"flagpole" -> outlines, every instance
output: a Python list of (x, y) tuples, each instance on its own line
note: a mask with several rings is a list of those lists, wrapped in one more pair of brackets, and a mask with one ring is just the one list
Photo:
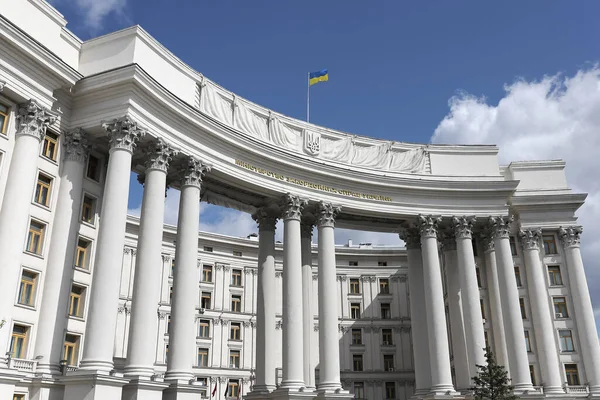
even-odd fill
[(307, 118), (307, 122), (309, 122), (310, 108), (310, 71), (307, 75), (307, 114), (306, 112)]

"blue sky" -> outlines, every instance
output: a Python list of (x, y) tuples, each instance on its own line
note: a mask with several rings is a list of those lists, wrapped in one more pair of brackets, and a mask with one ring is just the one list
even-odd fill
[[(306, 118), (306, 73), (328, 67), (330, 81), (311, 87), (311, 122), (349, 132), (397, 141), (499, 144), (501, 163), (524, 159), (565, 159), (570, 186), (576, 191), (590, 193), (586, 204), (578, 214), (585, 228), (582, 249), (595, 310), (600, 317), (600, 226), (600, 181), (588, 179), (591, 173), (600, 171), (600, 76), (598, 47), (600, 2), (566, 2), (526, 1), (486, 2), (314, 1), (174, 1), (167, 3), (154, 0), (53, 0), (53, 4), (65, 15), (73, 32), (84, 40), (138, 23), (185, 62), (234, 93), (293, 117)], [(205, 229), (230, 234), (255, 229), (248, 216), (203, 204), (202, 222)], [(336, 239), (393, 243), (398, 238), (355, 232), (337, 232)], [(141, 203), (141, 186), (132, 178), (129, 209), (134, 213)], [(167, 222), (175, 221), (178, 195), (170, 192), (167, 202)]]

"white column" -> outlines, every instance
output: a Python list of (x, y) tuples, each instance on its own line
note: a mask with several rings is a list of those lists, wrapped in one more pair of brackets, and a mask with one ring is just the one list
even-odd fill
[(171, 381), (175, 383), (188, 383), (193, 376), (192, 368), (195, 362), (196, 348), (196, 323), (195, 318), (197, 304), (199, 300), (197, 267), (200, 206), (200, 189), (203, 175), (211, 169), (199, 160), (189, 157), (181, 184), (181, 193), (178, 218), (173, 286), (173, 299), (171, 309), (171, 321), (169, 337), (169, 351), (165, 381)]
[(59, 363), (63, 356), (64, 335), (67, 319), (65, 313), (68, 307), (71, 282), (73, 274), (74, 256), (78, 238), (79, 216), (83, 186), (84, 168), (88, 153), (87, 134), (81, 129), (65, 133), (62, 139), (64, 161), (63, 161), (52, 232), (51, 245), (49, 251), (42, 299), (40, 305), (40, 313), (34, 351), (36, 357), (41, 356), (36, 369), (38, 373), (59, 372)]
[(590, 393), (598, 395), (600, 392), (600, 347), (596, 330), (594, 315), (580, 250), (580, 236), (582, 232), (582, 227), (568, 227), (559, 229), (559, 237), (564, 247), (571, 293), (580, 342), (580, 353), (582, 354), (587, 380), (590, 387)]
[(331, 393), (341, 389), (340, 374), (340, 359), (338, 337), (338, 300), (336, 286), (336, 266), (334, 228), (336, 215), (340, 212), (341, 208), (328, 203), (320, 202), (317, 209), (318, 241), (318, 302), (319, 316), (319, 383), (316, 390), (323, 393)]
[(477, 280), (476, 269), (472, 241), (472, 227), (475, 221), (474, 217), (461, 216), (463, 217), (452, 217), (452, 223), (456, 239), (458, 266), (465, 334), (467, 349), (469, 373), (469, 388), (471, 385), (471, 378), (477, 375), (478, 371), (477, 365), (485, 365), (485, 353), (484, 348), (486, 347), (481, 309), (480, 296)]
[(281, 388), (288, 390), (298, 390), (304, 386), (303, 345), (303, 327), (302, 282), (301, 237), (300, 221), (302, 211), (306, 201), (296, 196), (288, 194), (284, 198), (283, 208), (284, 234), (283, 244), (284, 248), (283, 259), (283, 310), (282, 314), (283, 324), (283, 345), (282, 349), (283, 359), (283, 376)]
[(0, 212), (0, 253), (2, 260), (0, 286), (0, 321), (4, 321), (4, 329), (0, 329), (0, 363), (4, 361), (9, 338), (13, 307), (18, 286), (20, 265), (26, 236), (28, 231), (28, 219), (37, 176), (37, 168), (41, 142), (45, 135), (47, 127), (55, 122), (56, 117), (33, 100), (19, 105), (16, 121), (17, 131), (5, 189), (5, 194)]
[(162, 246), (166, 183), (166, 177), (170, 161), (176, 152), (162, 140), (158, 138), (146, 164), (146, 169), (142, 177), (144, 185), (135, 270), (127, 359), (124, 373), (129, 376), (151, 377), (154, 373), (155, 351), (157, 338), (155, 333), (158, 328), (158, 316), (154, 306), (159, 304), (162, 265), (161, 250)]
[(469, 367), (465, 329), (465, 323), (463, 313), (463, 294), (461, 290), (459, 268), (461, 268), (458, 263), (456, 246), (457, 246), (456, 240), (453, 233), (446, 236), (443, 244), (446, 274), (449, 314), (456, 385), (457, 390), (468, 390), (471, 386), (471, 375)]
[(304, 367), (304, 380), (306, 388), (312, 391), (315, 387), (315, 382), (314, 365), (311, 358), (312, 348), (312, 337), (314, 321), (313, 322), (312, 301), (313, 297), (312, 288), (313, 281), (312, 276), (312, 234), (313, 226), (312, 221), (303, 221), (301, 227), (302, 265), (302, 289), (303, 311), (303, 335), (304, 353), (303, 357)]
[(103, 125), (110, 137), (109, 159), (101, 213), (93, 275), (83, 357), (79, 368), (107, 373), (113, 369), (113, 354), (119, 295), (119, 291), (125, 235), (132, 154), (138, 141), (146, 133), (127, 117), (124, 117)]
[(455, 393), (452, 381), (446, 320), (441, 271), (438, 251), (437, 232), (441, 217), (419, 215), (418, 220), (421, 237), (422, 255), (423, 260), (424, 292), (430, 354), (431, 376), (431, 385), (430, 394), (437, 395), (443, 395), (448, 393)]
[(276, 213), (279, 212), (269, 207), (261, 207), (252, 217), (258, 223), (259, 231), (259, 245), (257, 286), (256, 327), (256, 380), (253, 386), (252, 394), (259, 396), (273, 391), (276, 387), (276, 360), (271, 351), (276, 339), (276, 316), (275, 306), (276, 302), (275, 255), (275, 228), (277, 220)]
[(407, 251), (410, 310), (414, 368), (415, 372), (415, 396), (422, 397), (429, 393), (431, 386), (431, 369), (429, 353), (429, 346), (428, 331), (425, 307), (425, 298), (423, 276), (423, 264), (420, 234), (418, 228), (403, 228), (400, 233), (400, 237), (405, 243)]
[(514, 387), (515, 393), (521, 393), (533, 390), (524, 338), (524, 330), (519, 301), (519, 296), (514, 273), (514, 266), (509, 241), (510, 225), (512, 221), (512, 217), (507, 220), (502, 217), (490, 217), (490, 223), (494, 239), (501, 304), (504, 319), (505, 337), (507, 344), (507, 351), (511, 375), (511, 383)]
[(537, 352), (544, 389), (544, 393), (564, 393), (562, 386), (562, 375), (559, 367), (560, 363), (555, 340), (555, 331), (549, 303), (549, 297), (545, 281), (546, 273), (540, 259), (539, 242), (542, 236), (541, 228), (532, 230), (520, 230), (519, 234), (524, 256), (530, 302), (532, 311), (532, 318), (537, 348)]
[(505, 338), (504, 319), (502, 311), (500, 291), (493, 236), (483, 236), (482, 239), (485, 252), (484, 251), (488, 292), (490, 304), (490, 317), (492, 328), (494, 343), (495, 356), (498, 364), (504, 366), (510, 377), (510, 370), (508, 360), (507, 346)]

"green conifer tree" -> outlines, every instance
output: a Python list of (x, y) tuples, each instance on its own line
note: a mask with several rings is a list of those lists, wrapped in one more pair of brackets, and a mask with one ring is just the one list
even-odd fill
[(489, 347), (485, 348), (486, 365), (477, 365), (478, 371), (478, 375), (472, 378), (474, 383), (473, 394), (475, 400), (517, 400), (519, 397), (513, 394), (514, 387), (510, 385), (510, 380), (504, 366), (497, 364), (491, 349)]

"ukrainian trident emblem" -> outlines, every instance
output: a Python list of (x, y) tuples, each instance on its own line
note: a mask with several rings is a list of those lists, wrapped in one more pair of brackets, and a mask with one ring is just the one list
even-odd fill
[(304, 150), (309, 154), (314, 155), (318, 155), (320, 151), (321, 137), (320, 133), (304, 130)]

